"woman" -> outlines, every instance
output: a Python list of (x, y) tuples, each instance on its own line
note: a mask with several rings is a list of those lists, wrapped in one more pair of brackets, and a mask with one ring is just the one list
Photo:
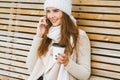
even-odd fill
[[(90, 43), (88, 38), (86, 34), (83, 30), (78, 29), (77, 25), (76, 27), (76, 22), (72, 15), (71, 14), (71, 9), (72, 3), (71, 5), (71, 0), (46, 0), (44, 5), (44, 9), (46, 13), (46, 16), (41, 18), (37, 27), (37, 29), (36, 36), (35, 36), (29, 53), (27, 59), (27, 65), (30, 72), (30, 78), (29, 76), (28, 80), (40, 80), (43, 76), (43, 80), (88, 80), (90, 75), (91, 70), (90, 59), (91, 58), (90, 53)], [(52, 48), (53, 43), (57, 43), (66, 45), (64, 53), (57, 56), (57, 62), (53, 61), (53, 46)]]

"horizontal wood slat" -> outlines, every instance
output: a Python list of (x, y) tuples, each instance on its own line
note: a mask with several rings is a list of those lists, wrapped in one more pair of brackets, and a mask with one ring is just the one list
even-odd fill
[(27, 56), (28, 52), (28, 51), (19, 50), (8, 48), (4, 47), (0, 47), (0, 52), (11, 53), (15, 55)]
[[(103, 21), (101, 20), (112, 21), (120, 21), (120, 16), (119, 15), (111, 14), (107, 15), (109, 14), (100, 13), (102, 14), (94, 13), (82, 13), (78, 12), (80, 13), (74, 12), (72, 12), (72, 15), (76, 18), (86, 19), (90, 19), (93, 20), (91, 19), (95, 20), (99, 20)], [(117, 18), (116, 19), (116, 17), (117, 17)]]
[(0, 40), (1, 40), (9, 42), (18, 43), (27, 44), (31, 44), (33, 42), (31, 40), (21, 39), (17, 38), (7, 37), (0, 36), (1, 39)]
[(8, 76), (0, 75), (0, 79), (3, 80), (21, 80), (19, 79), (13, 78)]
[(90, 80), (113, 80), (113, 79), (101, 77), (99, 76), (92, 76), (91, 75)]
[[(120, 72), (120, 66), (116, 65), (106, 64), (104, 63), (92, 62), (92, 67), (95, 68), (103, 69), (111, 71), (115, 72), (113, 71)], [(103, 66), (104, 66), (104, 67), (103, 68)]]
[(101, 21), (87, 20), (78, 20), (78, 25), (82, 25), (95, 26), (105, 27), (112, 28), (119, 28), (120, 31), (120, 23), (118, 22), (116, 22), (112, 23), (114, 22), (105, 21)]
[(102, 42), (92, 41), (91, 44), (92, 42), (92, 46), (97, 47), (105, 48), (112, 49), (120, 50), (120, 45), (119, 44), (109, 43)]
[(34, 22), (23, 21), (15, 20), (10, 20), (0, 19), (1, 22), (0, 23), (4, 24), (15, 25), (25, 26), (32, 27), (36, 27), (37, 24)]
[(94, 34), (88, 34), (89, 38), (92, 40), (107, 41), (110, 42), (120, 42), (120, 37), (118, 36), (112, 36), (106, 35)]
[(90, 49), (92, 50), (92, 54), (100, 55), (105, 56), (115, 57), (120, 58), (120, 51), (116, 51), (104, 49), (94, 48)]
[(106, 77), (113, 78), (115, 79), (113, 80), (117, 79), (120, 79), (120, 73), (112, 72), (103, 70), (93, 69), (92, 68), (93, 74), (94, 74)]
[(29, 75), (26, 73), (29, 73), (27, 69), (17, 67), (9, 65), (1, 64), (0, 65), (0, 69), (8, 70), (9, 71), (18, 72), (19, 73)]
[(113, 64), (120, 65), (120, 62), (119, 64), (120, 60), (119, 58), (106, 57), (105, 56), (93, 55), (92, 58), (93, 61), (97, 61), (107, 63)]
[(33, 39), (34, 35), (35, 34), (24, 33), (16, 32), (12, 32), (8, 30), (9, 31), (4, 31), (0, 30), (0, 35), (3, 35), (7, 37), (10, 36), (16, 37), (29, 39)]
[[(72, 0), (73, 4), (84, 5), (82, 4), (87, 5), (93, 5), (104, 6), (120, 6), (119, 3), (120, 5), (120, 2), (118, 1), (113, 1), (115, 2), (111, 1), (107, 1), (99, 0), (100, 1), (96, 0), (83, 0), (85, 1), (81, 0)], [(22, 2), (26, 3), (24, 2), (31, 3), (42, 3), (46, 0), (33, 0), (35, 1), (27, 0), (23, 1), (25, 0), (18, 0), (20, 1), (16, 0), (2, 0), (0, 1), (9, 2)]]
[(15, 61), (6, 59), (0, 58), (0, 63), (4, 64), (11, 65), (19, 67), (26, 68), (26, 64), (22, 62)]
[(119, 3), (120, 5), (120, 2), (118, 1), (112, 1), (108, 0), (110, 1), (104, 0), (72, 0), (73, 2), (73, 4), (86, 5), (98, 6), (120, 6)]
[(24, 45), (12, 43), (4, 42), (0, 42), (0, 46), (8, 47), (18, 49), (29, 50), (30, 48), (30, 46), (26, 45), (27, 46)]
[(0, 29), (7, 30), (15, 31), (18, 32), (16, 31), (23, 32), (36, 33), (36, 29), (34, 28), (25, 27), (15, 26), (4, 25), (0, 25)]
[(87, 32), (92, 33), (96, 33), (110, 35), (115, 35), (120, 36), (120, 30), (118, 29), (112, 29), (106, 28), (94, 27), (81, 26), (79, 27)]
[(3, 13), (12, 13), (10, 14), (14, 13), (19, 14), (23, 14), (36, 15), (44, 15), (45, 14), (44, 11), (36, 10), (23, 9), (15, 9), (11, 8), (11, 9), (4, 8), (0, 8), (0, 12)]
[(17, 15), (12, 14), (8, 15), (9, 14), (0, 14), (0, 17), (3, 18), (10, 19), (23, 20), (36, 21), (38, 21), (40, 18), (40, 16), (33, 16), (23, 15), (19, 15), (15, 14)]
[[(43, 5), (39, 4), (28, 4), (16, 3), (0, 3), (0, 7), (4, 7), (8, 8), (12, 7), (13, 8), (26, 8), (39, 9), (43, 9)], [(31, 7), (31, 5), (32, 5), (32, 6)]]
[(18, 0), (20, 1), (16, 0), (2, 0), (0, 1), (9, 2), (23, 2), (36, 3), (42, 3), (46, 0), (33, 0), (35, 1), (29, 0)]
[(5, 75), (13, 77), (24, 80), (27, 79), (28, 76), (23, 74), (16, 73), (7, 71), (1, 70), (0, 71), (3, 75)]
[[(120, 14), (119, 8), (115, 8), (103, 7), (95, 7), (87, 6), (89, 7), (80, 6), (80, 8), (76, 7), (73, 7), (73, 11), (87, 12), (91, 12), (104, 13), (115, 13)], [(75, 9), (75, 10), (74, 11), (74, 9)]]
[(26, 61), (26, 57), (19, 56), (15, 55), (13, 55), (10, 53), (4, 53), (0, 52), (0, 57), (2, 58), (6, 58), (19, 61), (25, 62)]

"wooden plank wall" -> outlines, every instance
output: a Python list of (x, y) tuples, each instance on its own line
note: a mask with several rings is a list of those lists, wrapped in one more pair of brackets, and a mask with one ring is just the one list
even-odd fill
[[(92, 49), (92, 75), (90, 79), (91, 80), (120, 80), (120, 29), (120, 0), (73, 0), (73, 12), (72, 14), (74, 15), (78, 22), (78, 26), (82, 29), (86, 31), (91, 41)], [(25, 63), (26, 57), (30, 48), (33, 37), (35, 34), (36, 30), (36, 26), (38, 22), (39, 18), (45, 14), (43, 10), (43, 4), (44, 0), (0, 0), (0, 80), (24, 80), (29, 76)]]

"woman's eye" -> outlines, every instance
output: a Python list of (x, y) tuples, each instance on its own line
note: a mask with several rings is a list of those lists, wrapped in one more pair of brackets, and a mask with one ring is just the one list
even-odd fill
[(48, 13), (51, 11), (47, 10), (45, 11)]
[(46, 10), (47, 13), (55, 12), (59, 12), (61, 10), (57, 9), (53, 9), (55, 10)]
[(55, 9), (54, 12), (59, 12), (59, 10), (57, 9)]

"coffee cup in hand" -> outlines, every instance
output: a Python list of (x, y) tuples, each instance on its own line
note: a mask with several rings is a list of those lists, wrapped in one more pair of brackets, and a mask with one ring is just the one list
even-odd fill
[(53, 46), (53, 60), (56, 61), (57, 61), (57, 58), (59, 54), (63, 54), (65, 50), (65, 45), (62, 45), (58, 43), (53, 43), (52, 48)]

